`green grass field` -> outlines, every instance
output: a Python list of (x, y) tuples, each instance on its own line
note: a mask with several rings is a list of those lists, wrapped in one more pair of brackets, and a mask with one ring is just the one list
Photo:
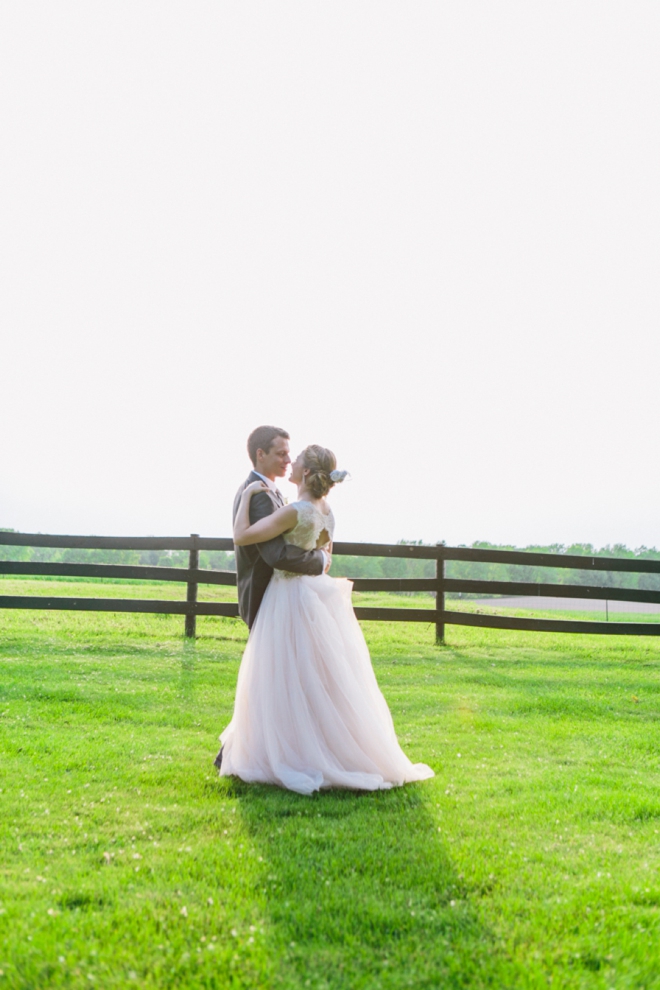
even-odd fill
[[(217, 777), (212, 766), (218, 735), (229, 719), (245, 630), (238, 620), (200, 618), (196, 643), (184, 642), (182, 617), (0, 610), (0, 987), (346, 988), (467, 987), (660, 988), (660, 641), (656, 638), (597, 637), (499, 632), (448, 626), (448, 646), (434, 646), (432, 625), (364, 624), (379, 681), (408, 755), (433, 765), (436, 779), (381, 794), (325, 793), (309, 798)], [(180, 598), (180, 586), (2, 580), (0, 593)], [(233, 597), (233, 590), (212, 588), (199, 597)]]

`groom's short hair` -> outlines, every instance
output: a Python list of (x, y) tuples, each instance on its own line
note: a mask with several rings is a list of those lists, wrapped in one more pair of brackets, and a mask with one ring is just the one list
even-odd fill
[(248, 439), (247, 446), (248, 451), (251, 462), (256, 467), (257, 450), (261, 449), (264, 453), (268, 453), (274, 441), (278, 436), (288, 440), (290, 436), (286, 431), (280, 428), (272, 426), (258, 426), (250, 435)]

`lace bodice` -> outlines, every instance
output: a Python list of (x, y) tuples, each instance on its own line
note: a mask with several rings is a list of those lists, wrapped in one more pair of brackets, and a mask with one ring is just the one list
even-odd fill
[(285, 542), (292, 544), (306, 550), (315, 549), (321, 531), (326, 530), (331, 541), (334, 537), (335, 520), (331, 510), (325, 515), (310, 502), (306, 501), (298, 501), (292, 504), (297, 508), (298, 520), (295, 527), (283, 536)]

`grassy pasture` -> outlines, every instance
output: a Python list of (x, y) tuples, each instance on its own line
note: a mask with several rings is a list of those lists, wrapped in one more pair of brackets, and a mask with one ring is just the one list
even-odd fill
[[(431, 626), (364, 623), (377, 674), (406, 752), (436, 769), (435, 780), (376, 795), (333, 792), (308, 798), (216, 777), (212, 767), (219, 733), (229, 719), (245, 631), (237, 620), (200, 618), (196, 644), (183, 641), (183, 617), (0, 611), (0, 987), (231, 987), (318, 988), (480, 987), (660, 988), (660, 641), (448, 628), (449, 646), (435, 648)], [(0, 593), (181, 598), (181, 585), (2, 580)], [(200, 588), (200, 597), (232, 600), (234, 589)]]

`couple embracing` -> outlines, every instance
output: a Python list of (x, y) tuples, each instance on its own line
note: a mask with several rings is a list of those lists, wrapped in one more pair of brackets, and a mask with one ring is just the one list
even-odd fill
[[(351, 604), (351, 581), (329, 577), (335, 520), (326, 497), (334, 485), (344, 480), (346, 471), (338, 471), (333, 451), (310, 444), (291, 462), (287, 431), (265, 425), (251, 432), (247, 447), (254, 469), (237, 493), (234, 505), (234, 535), (240, 615), (251, 629), (239, 671), (233, 718), (221, 736), (222, 747), (215, 761), (221, 775), (234, 775), (248, 782), (271, 783), (305, 795), (326, 788), (378, 790), (433, 776), (433, 771), (425, 764), (412, 764), (398, 744), (390, 712), (377, 684), (366, 643)], [(289, 480), (298, 486), (298, 500), (286, 506), (274, 479), (284, 477), (290, 465)]]

